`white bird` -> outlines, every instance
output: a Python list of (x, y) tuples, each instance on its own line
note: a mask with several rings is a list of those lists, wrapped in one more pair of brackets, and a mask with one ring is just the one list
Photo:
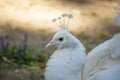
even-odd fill
[(86, 57), (85, 50), (85, 49), (80, 41), (70, 33), (66, 30), (68, 29), (68, 24), (70, 20), (73, 16), (70, 14), (62, 14), (62, 17), (58, 17), (58, 18), (53, 20), (53, 22), (58, 22), (56, 23), (60, 26), (61, 30), (56, 33), (46, 47), (54, 45), (56, 45), (58, 48), (52, 55), (47, 63), (47, 65), (45, 75), (45, 80), (82, 80), (82, 72), (84, 65)]
[[(53, 22), (58, 22), (57, 25), (61, 26), (61, 30), (54, 35), (52, 39), (48, 44), (46, 47), (54, 45), (56, 45), (58, 48), (53, 54), (50, 58), (47, 64), (45, 75), (45, 80), (120, 80), (120, 34), (118, 34), (114, 36), (110, 40), (106, 41), (103, 43), (94, 48), (91, 52), (88, 53), (87, 58), (85, 54), (85, 49), (81, 42), (70, 33), (67, 31), (68, 27), (69, 19), (73, 18), (72, 17), (72, 15), (68, 14), (63, 14), (62, 17), (58, 17), (58, 19), (54, 19)], [(64, 20), (64, 18), (67, 17), (68, 19), (66, 24)], [(62, 22), (61, 19), (63, 19), (63, 23), (62, 24), (60, 23), (59, 25), (59, 22)]]
[(87, 58), (83, 72), (83, 80), (120, 80), (120, 34), (116, 34), (118, 35), (113, 36), (113, 38), (107, 41), (106, 41), (93, 49), (87, 56)]

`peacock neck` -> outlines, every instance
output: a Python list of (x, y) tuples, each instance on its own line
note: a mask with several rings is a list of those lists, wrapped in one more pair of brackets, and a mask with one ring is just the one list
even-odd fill
[(83, 67), (85, 59), (85, 56), (83, 55), (84, 53), (84, 51), (82, 51), (78, 48), (79, 49), (73, 48), (75, 49), (66, 48), (62, 49), (57, 49), (53, 54), (47, 64), (46, 73), (46, 75), (50, 78), (52, 78), (47, 80), (81, 80), (81, 74)]

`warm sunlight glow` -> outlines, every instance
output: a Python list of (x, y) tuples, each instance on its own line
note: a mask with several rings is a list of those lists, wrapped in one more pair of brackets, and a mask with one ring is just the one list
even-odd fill
[(90, 25), (98, 25), (99, 21), (98, 19), (104, 19), (108, 17), (111, 17), (111, 15), (109, 16), (105, 16), (109, 14), (109, 12), (108, 11), (104, 12), (107, 14), (101, 16), (101, 12), (106, 10), (105, 8), (101, 8), (101, 11), (98, 10), (98, 12), (96, 8), (96, 13), (94, 12), (94, 8), (90, 8), (89, 6), (90, 5), (86, 6), (88, 11), (87, 13), (86, 9), (79, 8), (74, 5), (68, 4), (64, 6), (65, 5), (57, 4), (59, 3), (54, 1), (40, 0), (16, 0), (18, 1), (10, 0), (1, 0), (0, 7), (0, 19), (1, 23), (6, 23), (6, 22), (13, 25), (13, 26), (17, 26), (25, 28), (29, 28), (30, 27), (38, 29), (44, 29), (48, 28), (59, 29), (59, 27), (50, 27), (52, 26), (56, 26), (50, 21), (53, 19), (61, 15), (61, 13), (70, 13), (74, 15), (74, 17), (71, 23), (70, 23), (72, 27), (69, 28), (72, 30), (85, 30), (87, 26), (88, 27), (94, 27)]
[(5, 1), (3, 0), (1, 4), (0, 2), (0, 17), (1, 23), (4, 22), (8, 22), (13, 25), (17, 25), (21, 26), (19, 25), (24, 26), (22, 25), (27, 26), (32, 26), (37, 29), (38, 28), (46, 28), (50, 23), (53, 18), (56, 17), (61, 14), (61, 11), (59, 10), (52, 9), (52, 7), (51, 6), (47, 6), (44, 2), (40, 1), (42, 2), (38, 5), (36, 3), (38, 2), (34, 3), (35, 1), (32, 2), (31, 0), (31, 2), (27, 0), (22, 1), (18, 0), (16, 1), (19, 1), (15, 3), (13, 0), (5, 0)]

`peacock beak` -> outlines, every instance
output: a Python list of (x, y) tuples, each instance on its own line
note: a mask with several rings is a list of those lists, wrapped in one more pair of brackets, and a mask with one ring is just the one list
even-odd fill
[(49, 48), (47, 47), (54, 45), (55, 43), (53, 40), (51, 41), (47, 44), (45, 48)]

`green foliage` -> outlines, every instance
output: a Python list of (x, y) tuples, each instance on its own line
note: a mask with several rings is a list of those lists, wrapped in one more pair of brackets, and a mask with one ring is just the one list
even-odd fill
[(31, 66), (35, 64), (35, 63), (39, 63), (44, 64), (46, 62), (47, 58), (48, 58), (46, 54), (40, 51), (36, 51), (28, 47), (27, 41), (28, 39), (28, 35), (26, 34), (25, 33), (24, 38), (18, 46), (14, 45), (9, 45), (11, 44), (6, 42), (4, 37), (2, 35), (0, 38), (0, 63), (2, 62), (6, 62), (11, 64), (12, 66), (19, 67), (25, 65)]

